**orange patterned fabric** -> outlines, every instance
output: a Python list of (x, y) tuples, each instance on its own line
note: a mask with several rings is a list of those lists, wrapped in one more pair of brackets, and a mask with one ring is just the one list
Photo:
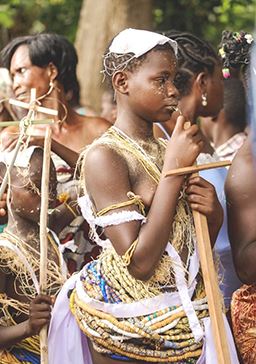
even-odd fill
[(244, 285), (234, 293), (232, 298), (231, 307), (231, 311), (233, 327), (234, 334), (238, 349), (240, 353), (243, 360), (243, 364), (256, 364), (256, 285)]

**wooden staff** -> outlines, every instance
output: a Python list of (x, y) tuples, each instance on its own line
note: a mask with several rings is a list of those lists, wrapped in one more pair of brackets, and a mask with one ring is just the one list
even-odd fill
[[(50, 159), (51, 151), (51, 136), (52, 132), (50, 127), (47, 127), (46, 132), (44, 144), (44, 150), (43, 163), (41, 185), (41, 200), (40, 223), (40, 293), (46, 294), (47, 282), (47, 257), (48, 247), (47, 230), (48, 212), (49, 190)], [(40, 332), (40, 344), (41, 360), (41, 364), (47, 364), (48, 362), (47, 330), (47, 326), (44, 326)]]
[(35, 120), (35, 114), (38, 110), (43, 113), (56, 116), (58, 114), (57, 110), (42, 107), (36, 104), (36, 90), (34, 87), (31, 91), (30, 99), (30, 103), (21, 102), (21, 101), (13, 99), (9, 99), (9, 103), (16, 106), (27, 109), (29, 110), (27, 115), (21, 120), (15, 121), (6, 121), (0, 122), (0, 127), (5, 126), (19, 125), (20, 129), (19, 137), (14, 150), (12, 158), (8, 166), (1, 185), (0, 190), (0, 200), (1, 200), (7, 186), (10, 173), (15, 163), (17, 156), (22, 145), (28, 129), (31, 125), (36, 124), (50, 124), (54, 122), (53, 120), (49, 119), (39, 120), (41, 121)]
[[(206, 216), (196, 211), (193, 211), (193, 215), (195, 226), (198, 249), (205, 288), (208, 301), (209, 311), (211, 322), (211, 326), (215, 343), (215, 347), (219, 364), (231, 364), (230, 355), (224, 322), (222, 310), (220, 291), (214, 264), (212, 251), (208, 227)], [(167, 177), (171, 175), (181, 175), (187, 173), (192, 173), (196, 176), (198, 173), (200, 166), (190, 166), (192, 167), (181, 168), (167, 172), (165, 176)], [(201, 170), (203, 170), (225, 166), (228, 164), (225, 162), (213, 163), (209, 163), (207, 169), (205, 164)]]
[(205, 170), (210, 169), (224, 167), (230, 166), (232, 163), (231, 161), (227, 160), (223, 161), (221, 161), (210, 163), (205, 164), (197, 165), (175, 169), (168, 171), (165, 175), (165, 177), (172, 176), (184, 175), (187, 174), (194, 173)]

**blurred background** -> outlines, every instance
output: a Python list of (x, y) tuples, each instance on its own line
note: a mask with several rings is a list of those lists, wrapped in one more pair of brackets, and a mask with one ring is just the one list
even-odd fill
[(78, 75), (81, 87), (80, 101), (81, 105), (90, 107), (99, 112), (101, 95), (105, 87), (102, 81), (102, 55), (114, 35), (124, 28), (130, 27), (161, 31), (173, 29), (188, 31), (209, 41), (216, 47), (220, 41), (222, 30), (226, 29), (234, 31), (239, 30), (253, 32), (255, 20), (255, 0), (249, 0), (121, 0), (9, 0), (8, 2), (0, 0), (0, 44), (1, 48), (11, 39), (16, 36), (41, 32), (54, 32), (64, 35), (75, 44), (79, 58)]

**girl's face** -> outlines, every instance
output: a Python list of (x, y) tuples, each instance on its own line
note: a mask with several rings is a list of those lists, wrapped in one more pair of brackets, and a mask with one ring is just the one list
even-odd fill
[(173, 83), (176, 72), (176, 60), (174, 54), (168, 50), (152, 50), (147, 55), (144, 61), (132, 72), (128, 72), (128, 90), (129, 100), (128, 100), (130, 107), (135, 114), (147, 121), (154, 122), (161, 121), (167, 121), (170, 117), (177, 106), (178, 102), (178, 92)]
[(19, 99), (28, 101), (30, 98), (30, 92), (31, 88), (36, 88), (37, 97), (44, 95), (48, 91), (49, 87), (50, 79), (50, 73), (48, 67), (39, 67), (32, 64), (29, 55), (29, 49), (27, 45), (20, 45), (14, 53), (10, 65), (10, 72), (13, 82), (13, 90), (16, 98)]
[[(33, 163), (30, 164), (28, 171), (22, 170), (20, 173), (22, 174), (28, 172), (29, 175), (19, 176), (17, 172), (17, 177), (14, 182), (12, 186), (12, 201), (11, 206), (12, 210), (14, 210), (16, 214), (25, 219), (35, 222), (39, 222), (40, 215), (41, 201), (41, 184), (42, 164), (42, 160), (36, 157), (32, 156)], [(57, 189), (57, 183), (56, 172), (55, 168), (51, 162), (49, 181), (49, 208), (55, 207), (56, 203)]]

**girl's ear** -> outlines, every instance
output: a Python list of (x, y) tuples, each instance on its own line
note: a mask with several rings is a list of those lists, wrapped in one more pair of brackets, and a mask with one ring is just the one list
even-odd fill
[(115, 73), (112, 78), (112, 83), (115, 90), (123, 94), (127, 94), (128, 90), (128, 80), (127, 73), (123, 71), (119, 71)]
[(206, 72), (202, 72), (198, 74), (195, 80), (195, 82), (201, 94), (205, 94), (207, 91), (208, 75)]
[(58, 70), (56, 66), (51, 62), (50, 62), (47, 67), (49, 77), (51, 81), (53, 81), (57, 78), (58, 74)]

